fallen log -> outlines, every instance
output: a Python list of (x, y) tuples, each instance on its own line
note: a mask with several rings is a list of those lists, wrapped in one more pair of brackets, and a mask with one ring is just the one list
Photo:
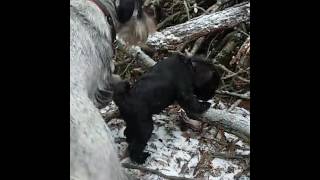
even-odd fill
[(242, 22), (249, 21), (250, 17), (250, 3), (246, 2), (226, 9), (225, 10), (206, 15), (204, 15), (191, 19), (187, 22), (166, 28), (160, 32), (156, 32), (150, 35), (146, 43), (148, 46), (157, 50), (173, 50), (178, 49), (182, 46), (184, 42), (191, 41), (198, 39), (199, 37), (207, 35), (207, 34), (220, 31), (222, 29), (231, 28)]
[(210, 108), (208, 111), (200, 115), (198, 115), (198, 119), (209, 124), (222, 126), (226, 132), (233, 134), (244, 140), (245, 142), (250, 143), (250, 122), (251, 121), (246, 118), (231, 113), (226, 110), (222, 110)]

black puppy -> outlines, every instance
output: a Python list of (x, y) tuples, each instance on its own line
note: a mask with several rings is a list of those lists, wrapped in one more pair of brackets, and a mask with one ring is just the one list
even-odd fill
[(197, 113), (197, 114), (205, 112), (211, 105), (209, 102), (201, 102), (198, 100), (207, 100), (213, 97), (220, 81), (220, 76), (213, 66), (198, 57), (187, 57), (179, 55), (175, 55), (159, 62), (148, 72), (143, 75), (131, 88), (129, 82), (123, 81), (114, 85), (114, 94), (113, 99), (115, 103), (119, 108), (122, 117), (126, 123), (125, 136), (129, 145), (128, 149), (130, 158), (137, 163), (143, 163), (150, 154), (143, 151), (153, 131), (153, 126), (152, 115), (155, 114), (160, 113), (163, 109), (177, 101), (180, 106), (188, 113)]

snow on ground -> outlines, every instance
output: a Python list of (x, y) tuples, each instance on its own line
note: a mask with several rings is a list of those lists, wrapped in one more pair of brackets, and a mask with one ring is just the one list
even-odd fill
[[(235, 179), (234, 177), (237, 173), (241, 172), (248, 163), (248, 159), (223, 159), (211, 156), (209, 155), (216, 152), (223, 153), (228, 153), (225, 145), (220, 145), (239, 139), (232, 134), (224, 133), (225, 136), (219, 135), (213, 138), (218, 131), (215, 127), (209, 126), (204, 127), (201, 132), (196, 132), (190, 129), (186, 131), (181, 130), (177, 111), (171, 109), (175, 107), (167, 109), (160, 114), (153, 116), (154, 124), (154, 130), (151, 138), (149, 141), (145, 151), (149, 152), (151, 155), (143, 166), (148, 168), (157, 170), (166, 175), (184, 177), (198, 179), (221, 180), (228, 180)], [(131, 162), (129, 158), (124, 154), (127, 147), (124, 134), (125, 122), (121, 119), (111, 119), (108, 124), (115, 139), (119, 152), (120, 159), (124, 162)], [(140, 179), (146, 179), (163, 180), (164, 178), (151, 174), (137, 170), (130, 169), (126, 171)], [(236, 147), (234, 151), (238, 154), (249, 155), (250, 153), (250, 147), (241, 140), (234, 144)], [(231, 113), (250, 119), (250, 112), (242, 108), (236, 107)], [(102, 114), (115, 109), (117, 107), (112, 103), (101, 111)], [(220, 109), (226, 109), (226, 106), (220, 102), (217, 104), (211, 101), (214, 107)], [(250, 179), (250, 177), (244, 176), (239, 179)], [(221, 142), (218, 142), (219, 137)]]

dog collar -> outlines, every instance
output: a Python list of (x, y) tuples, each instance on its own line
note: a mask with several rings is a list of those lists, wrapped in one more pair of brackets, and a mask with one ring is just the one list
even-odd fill
[(108, 10), (104, 4), (103, 6), (103, 3), (99, 0), (89, 0), (96, 4), (99, 8), (104, 14), (107, 19), (108, 22), (111, 27), (111, 30), (112, 42), (114, 42), (116, 38), (116, 35), (115, 26), (113, 22), (112, 18)]

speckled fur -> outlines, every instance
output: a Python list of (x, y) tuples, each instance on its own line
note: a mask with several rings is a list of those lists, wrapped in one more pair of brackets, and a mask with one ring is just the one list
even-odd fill
[[(128, 178), (124, 173), (117, 156), (116, 149), (109, 129), (105, 123), (96, 107), (100, 105), (94, 97), (98, 90), (102, 90), (108, 92), (110, 88), (108, 82), (110, 82), (113, 67), (112, 60), (113, 53), (112, 49), (111, 34), (110, 27), (105, 18), (102, 12), (94, 3), (88, 0), (70, 0), (70, 179), (81, 180), (125, 180)], [(116, 19), (115, 9), (112, 0), (103, 0), (103, 3), (108, 7), (113, 19)], [(108, 100), (111, 101), (111, 92)]]

